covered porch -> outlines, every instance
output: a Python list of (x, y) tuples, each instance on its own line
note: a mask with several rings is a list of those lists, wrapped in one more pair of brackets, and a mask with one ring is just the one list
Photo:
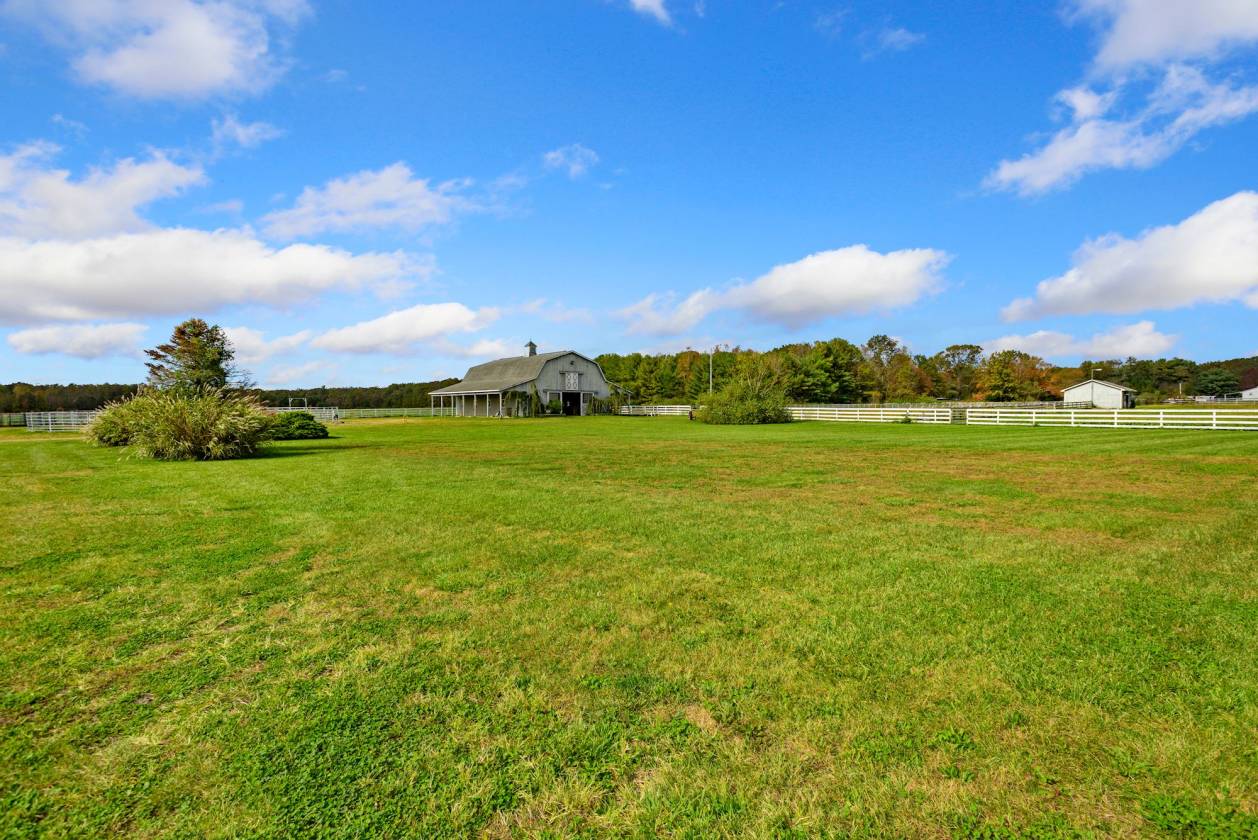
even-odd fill
[(430, 408), (461, 417), (495, 417), (528, 416), (528, 407), (525, 395), (513, 390), (474, 390), (454, 392), (444, 390), (430, 394)]

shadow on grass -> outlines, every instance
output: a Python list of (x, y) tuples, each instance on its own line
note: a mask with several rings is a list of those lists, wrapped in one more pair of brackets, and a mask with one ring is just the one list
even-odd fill
[(322, 442), (315, 444), (304, 444), (293, 445), (286, 443), (279, 445), (271, 445), (262, 447), (251, 457), (257, 459), (264, 459), (329, 454), (346, 450), (379, 448), (379, 444), (367, 443), (330, 443), (326, 441), (336, 441), (345, 439), (329, 438)]

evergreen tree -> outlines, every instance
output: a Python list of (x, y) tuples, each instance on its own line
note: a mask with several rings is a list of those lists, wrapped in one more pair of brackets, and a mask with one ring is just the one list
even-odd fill
[(662, 402), (673, 401), (681, 397), (681, 384), (677, 376), (675, 357), (668, 355), (658, 357), (653, 380), (652, 389), (656, 399)]
[(1197, 376), (1196, 389), (1199, 394), (1215, 396), (1220, 396), (1241, 391), (1239, 378), (1233, 371), (1220, 367), (1213, 367), (1202, 370)]
[(163, 389), (186, 389), (248, 387), (247, 375), (234, 364), (234, 351), (222, 327), (208, 325), (204, 320), (193, 318), (176, 326), (169, 342), (145, 351), (150, 361), (146, 363), (149, 385)]
[(640, 404), (647, 404), (654, 403), (658, 397), (655, 376), (657, 366), (655, 357), (648, 355), (642, 355), (635, 370), (630, 389), (633, 393), (633, 401)]
[(694, 405), (702, 402), (709, 392), (707, 360), (705, 356), (700, 364), (693, 364), (685, 381), (685, 398), (689, 404)]

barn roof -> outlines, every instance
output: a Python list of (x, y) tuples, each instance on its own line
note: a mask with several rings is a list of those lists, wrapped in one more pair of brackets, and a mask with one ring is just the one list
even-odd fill
[(1136, 393), (1136, 389), (1103, 380), (1095, 379), (1089, 379), (1067, 387), (1063, 390), (1070, 390), (1074, 388), (1089, 384), (1096, 384), (1124, 391)]
[(477, 365), (470, 368), (462, 381), (430, 392), (434, 395), (469, 393), (500, 392), (534, 380), (540, 375), (544, 365), (547, 361), (575, 352), (566, 350), (554, 352), (505, 358)]

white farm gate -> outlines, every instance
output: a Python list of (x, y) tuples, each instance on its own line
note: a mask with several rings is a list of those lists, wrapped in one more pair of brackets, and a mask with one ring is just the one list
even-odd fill
[(1102, 428), (1232, 430), (1258, 431), (1258, 410), (1155, 410), (1149, 409), (1054, 411), (979, 408), (966, 410), (966, 425), (991, 425)]
[(339, 409), (335, 407), (315, 407), (291, 406), (289, 407), (268, 407), (264, 408), (265, 411), (276, 414), (296, 412), (308, 413), (321, 422), (337, 422), (340, 418)]
[(26, 429), (30, 432), (57, 432), (80, 431), (89, 424), (99, 412), (95, 411), (49, 411), (45, 412), (29, 412), (25, 413)]

